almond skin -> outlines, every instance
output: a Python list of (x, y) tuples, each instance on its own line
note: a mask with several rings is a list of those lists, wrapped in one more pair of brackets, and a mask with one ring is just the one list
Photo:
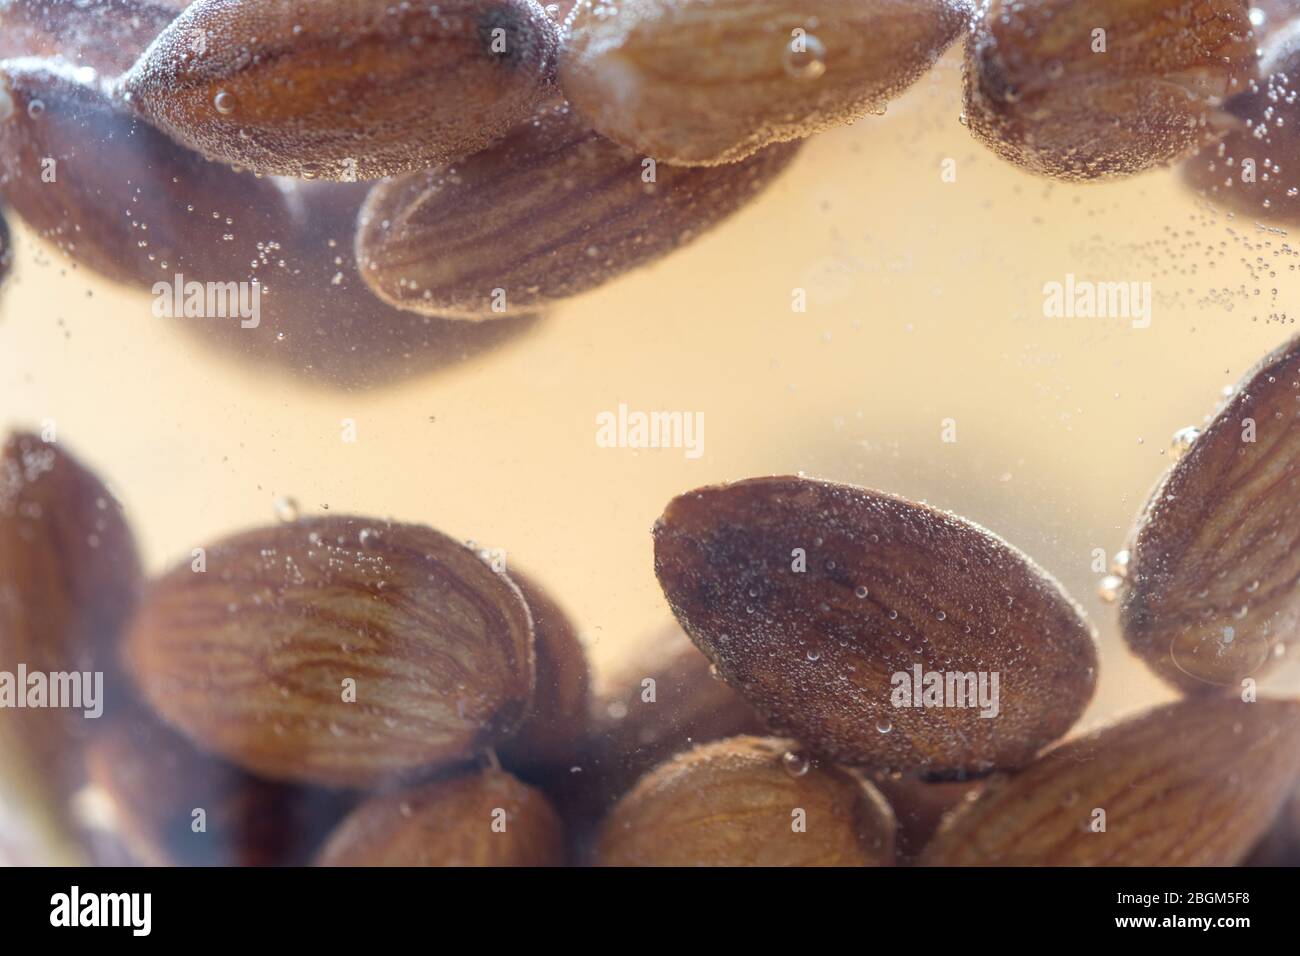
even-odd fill
[(411, 174), (376, 185), (360, 216), (355, 250), (362, 275), (377, 296), (394, 306), (416, 312), (486, 320), (537, 310), (595, 288), (686, 245), (754, 199), (788, 165), (798, 147), (783, 144), (740, 164), (712, 169), (654, 168), (652, 183), (643, 158), (598, 135), (564, 103), (549, 106), (494, 147), (455, 165)]
[[(534, 0), (328, 0), (258, 0), (254, 2), (198, 0), (164, 31), (123, 80), (122, 89), (140, 114), (201, 153), (264, 174), (343, 180), (372, 179), (459, 159), (483, 149), (529, 115), (551, 84), (559, 29)], [(208, 37), (203, 52), (194, 52), (191, 40), (200, 33)]]
[(1291, 159), (1300, 149), (1300, 111), (1296, 107), (1297, 81), (1300, 77), (1300, 19), (1286, 24), (1270, 35), (1262, 51), (1258, 80), (1246, 91), (1227, 101), (1224, 110), (1240, 121), (1222, 140), (1205, 148), (1182, 166), (1184, 182), (1218, 205), (1251, 218), (1286, 224), (1300, 223), (1300, 170)]
[[(528, 711), (534, 682), (533, 628), (519, 589), (458, 542), (431, 529), (352, 517), (329, 517), (249, 531), (213, 544), (206, 551), (207, 572), (196, 573), (187, 562), (149, 586), (126, 642), (126, 659), (144, 695), (162, 716), (200, 746), (270, 779), (356, 787), (464, 761), (512, 736)], [(355, 702), (345, 701), (346, 679), (355, 681)]]
[[(114, 281), (145, 288), (181, 272), (194, 279), (242, 280), (257, 251), (223, 239), (229, 233), (265, 236), (272, 223), (286, 214), (282, 195), (273, 183), (243, 176), (174, 145), (165, 136), (124, 112), (101, 83), (60, 62), (25, 59), (0, 62), (0, 194), (33, 231), (75, 262)], [(53, 181), (44, 175), (52, 167)]]
[(660, 162), (696, 165), (736, 162), (773, 143), (793, 140), (880, 111), (933, 64), (969, 21), (968, 8), (953, 0), (815, 0), (795, 8), (776, 0), (582, 0), (568, 17), (558, 76), (565, 96), (604, 135)]
[[(220, 759), (204, 753), (145, 711), (115, 720), (94, 736), (87, 749), (87, 780), (96, 797), (106, 801), (113, 834), (123, 843), (133, 863), (151, 866), (248, 866), (301, 865), (309, 861), (324, 837), (348, 809), (341, 795), (318, 789), (263, 781)], [(203, 830), (195, 832), (195, 809), (204, 810)]]
[(154, 39), (188, 4), (190, 0), (0, 0), (0, 59), (25, 56), (60, 57), (77, 66), (85, 66), (111, 77), (125, 72)]
[[(1300, 702), (1267, 700), (1247, 704), (1229, 697), (1170, 704), (1058, 747), (1017, 775), (989, 783), (979, 797), (948, 820), (922, 858), (923, 865), (1116, 866), (1233, 866), (1241, 860), (1273, 820), (1300, 771)], [(1105, 811), (1105, 832), (1093, 832), (1097, 809)]]
[[(1220, 107), (1225, 98), (1244, 89), (1254, 74), (1256, 47), (1245, 0), (1038, 0), (992, 0), (985, 7), (967, 46), (965, 95), (967, 123), (973, 134), (1005, 159), (1035, 173), (1063, 180), (1081, 181), (1127, 176), (1180, 159), (1224, 131)], [(1095, 31), (1104, 30), (1104, 52), (1093, 52), (1103, 42)]]
[(519, 733), (500, 747), (497, 755), (508, 767), (562, 766), (567, 771), (576, 758), (587, 731), (590, 702), (590, 674), (585, 651), (572, 621), (551, 595), (531, 577), (511, 567), (508, 576), (518, 587), (531, 613), (535, 635), (536, 685), (532, 709)]
[[(1017, 550), (990, 533), (951, 514), (866, 489), (795, 477), (772, 477), (698, 489), (672, 500), (655, 528), (655, 568), (670, 605), (688, 634), (775, 730), (796, 737), (811, 750), (853, 766), (924, 772), (927, 777), (948, 779), (1022, 766), (1074, 724), (1093, 694), (1097, 664), (1096, 642), (1081, 613), (1054, 581)], [(987, 690), (998, 674), (998, 709), (990, 719), (979, 706), (913, 707), (913, 667), (930, 672), (985, 675)], [(907, 687), (905, 706), (892, 702), (899, 674)]]
[(370, 798), (344, 820), (321, 851), (317, 863), (322, 866), (513, 867), (547, 867), (565, 864), (563, 823), (541, 793), (500, 770), (485, 770), (413, 789)]
[(1186, 692), (1207, 691), (1263, 672), (1280, 657), (1276, 649), (1295, 636), (1300, 625), (1300, 404), (1300, 337), (1276, 349), (1244, 377), (1229, 400), (1160, 483), (1140, 516), (1120, 597), (1120, 622), (1127, 644), (1162, 678)]
[[(31, 433), (12, 434), (0, 450), (0, 670), (16, 675), (19, 664), (25, 664), (28, 672), (103, 672), (101, 703), (106, 716), (119, 707), (113, 652), (130, 615), (140, 587), (140, 567), (134, 541), (120, 506), (101, 481), (56, 443), (47, 443)], [(52, 779), (68, 785), (81, 779), (79, 748), (99, 719), (86, 719), (82, 710), (0, 708), (0, 736), (16, 743)]]
[[(704, 745), (670, 760), (649, 773), (616, 806), (603, 825), (598, 852), (599, 864), (607, 866), (891, 866), (894, 860), (894, 820), (887, 803), (870, 784), (839, 768), (808, 763), (791, 740), (740, 736)], [(797, 830), (798, 811), (802, 811), (804, 830)]]

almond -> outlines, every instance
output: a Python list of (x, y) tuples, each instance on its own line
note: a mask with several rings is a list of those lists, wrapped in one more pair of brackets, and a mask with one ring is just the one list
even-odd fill
[(370, 388), (467, 360), (529, 329), (536, 317), (522, 316), (482, 327), (399, 312), (376, 300), (361, 280), (349, 250), (366, 187), (361, 184), (303, 183), (286, 186), (210, 163), (122, 110), (102, 85), (65, 66), (33, 60), (0, 63), (0, 193), (36, 233), (80, 265), (113, 280), (156, 293), (155, 283), (173, 286), (179, 274), (186, 282), (257, 283), (261, 311), (253, 328), (238, 318), (178, 317), (162, 320), (226, 353), (333, 388)]
[(147, 699), (163, 717), (200, 746), (268, 779), (339, 785), (362, 785), (468, 760), (514, 734), (528, 710), (534, 682), (533, 627), (519, 590), (460, 543), (429, 528), (347, 517), (311, 519), (242, 533), (207, 547), (204, 572), (187, 562), (150, 585), (126, 641), (126, 659)]
[(787, 166), (797, 148), (790, 145), (774, 147), (741, 164), (710, 169), (659, 167), (599, 136), (563, 103), (549, 106), (498, 145), (453, 166), (418, 172), (376, 185), (361, 214), (355, 249), (363, 278), (380, 298), (397, 307), (427, 314), (486, 319), (536, 310), (595, 288), (632, 269), (653, 262), (692, 241), (755, 198)]
[(621, 0), (615, 3), (582, 0), (569, 16), (558, 76), (566, 97), (602, 134), (661, 162), (699, 166), (738, 161), (775, 142), (790, 141), (879, 111), (934, 63), (967, 23), (969, 10), (957, 0), (815, 0), (795, 8), (778, 0)]
[[(196, 0), (159, 37), (123, 79), (122, 89), (139, 112), (183, 143), (211, 157), (264, 174), (345, 180), (372, 179), (459, 159), (483, 149), (529, 115), (551, 83), (559, 30), (534, 0), (319, 0), (304, 5), (300, 0)], [(201, 49), (194, 47), (197, 35), (207, 38)]]
[(355, 810), (330, 837), (316, 862), (323, 866), (498, 866), (531, 867), (559, 866), (565, 862), (563, 825), (543, 794), (502, 771), (487, 770), (433, 783), (417, 789), (372, 797)]
[(655, 568), (664, 591), (683, 628), (775, 730), (796, 737), (813, 751), (857, 767), (923, 771), (928, 777), (951, 778), (1022, 766), (1075, 723), (1093, 694), (1097, 664), (1096, 642), (1081, 613), (1056, 583), (1019, 551), (980, 527), (953, 515), (875, 491), (803, 478), (773, 476), (700, 489), (674, 498), (655, 527)]
[(1128, 176), (1184, 157), (1222, 132), (1229, 121), (1219, 111), (1224, 98), (1245, 89), (1254, 72), (1256, 53), (1247, 0), (1088, 0), (992, 0), (986, 5), (967, 46), (964, 114), (971, 131), (1000, 156), (1035, 173), (1064, 180), (1087, 180)]
[(268, 782), (257, 778), (224, 761), (204, 753), (147, 713), (137, 713), (114, 721), (90, 741), (86, 757), (90, 800), (112, 833), (121, 840), (134, 863), (152, 866), (237, 866), (300, 865), (309, 861), (325, 835), (347, 810), (341, 796), (317, 789)]
[(0, 193), (35, 233), (78, 263), (114, 281), (151, 288), (156, 281), (171, 282), (175, 273), (187, 273), (194, 279), (242, 280), (256, 251), (224, 239), (233, 232), (263, 236), (274, 221), (284, 215), (284, 200), (274, 183), (243, 176), (172, 144), (166, 137), (121, 110), (99, 82), (63, 62), (24, 59), (0, 62)]
[(1243, 865), (1254, 866), (1280, 866), (1293, 867), (1300, 866), (1300, 788), (1296, 788), (1286, 801), (1272, 826), (1252, 851)]
[(536, 688), (531, 712), (518, 734), (499, 748), (499, 757), (508, 767), (562, 766), (566, 772), (573, 762), (586, 735), (590, 702), (590, 674), (585, 652), (574, 624), (551, 595), (529, 576), (512, 567), (508, 572), (511, 580), (518, 586), (531, 613), (535, 634)]
[(1210, 698), (1167, 705), (1056, 748), (1014, 777), (989, 783), (978, 798), (949, 819), (921, 859), (927, 865), (1182, 866), (1229, 866), (1238, 863), (1273, 820), (1300, 771), (1300, 701), (1261, 701), (1247, 704), (1232, 698)]
[(1222, 140), (1207, 147), (1186, 162), (1182, 169), (1184, 181), (1220, 206), (1251, 217), (1287, 224), (1300, 223), (1300, 171), (1290, 161), (1300, 147), (1300, 137), (1295, 130), (1300, 123), (1300, 110), (1296, 110), (1297, 80), (1300, 76), (1300, 20), (1290, 22), (1269, 36), (1262, 52), (1258, 79), (1249, 89), (1226, 102), (1225, 111), (1240, 121)]
[(0, 59), (25, 56), (60, 57), (74, 65), (91, 68), (110, 77), (125, 72), (163, 29), (188, 5), (189, 0), (0, 0)]
[(1128, 645), (1162, 678), (1185, 691), (1209, 690), (1263, 672), (1300, 628), (1300, 390), (1300, 337), (1271, 352), (1237, 386), (1233, 394), (1158, 485), (1139, 519), (1120, 596), (1120, 623)]
[(0, 737), (26, 755), (53, 781), (68, 786), (80, 779), (79, 749), (97, 720), (85, 712), (98, 708), (109, 715), (118, 707), (113, 652), (138, 593), (140, 568), (134, 541), (120, 506), (102, 482), (57, 443), (42, 441), (36, 434), (12, 434), (0, 449), (0, 671), (10, 675), (14, 693), (27, 699), (29, 686), (20, 686), (17, 675), (21, 666), (29, 676), (79, 672), (99, 685), (94, 708), (16, 708), (16, 698), (0, 708)]
[(790, 740), (741, 736), (708, 744), (676, 757), (652, 771), (614, 808), (602, 827), (598, 856), (602, 866), (888, 866), (893, 864), (894, 820), (887, 803), (873, 787), (845, 770), (809, 761)]

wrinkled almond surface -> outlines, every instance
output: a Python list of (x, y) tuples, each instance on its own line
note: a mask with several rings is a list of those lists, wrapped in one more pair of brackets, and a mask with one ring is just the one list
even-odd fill
[(563, 824), (544, 796), (505, 772), (487, 770), (429, 784), (419, 788), (370, 798), (343, 821), (322, 849), (317, 861), (322, 866), (502, 866), (535, 867), (558, 866), (565, 862)]
[(968, 43), (966, 62), (966, 119), (972, 132), (1002, 157), (1039, 174), (1071, 181), (1125, 176), (1181, 158), (1222, 132), (1219, 108), (1226, 97), (1243, 90), (1254, 74), (1256, 50), (1247, 0), (1089, 0), (991, 0)]
[(888, 866), (894, 863), (894, 820), (887, 803), (872, 786), (845, 770), (809, 761), (791, 740), (740, 736), (708, 744), (669, 760), (645, 776), (614, 808), (602, 827), (597, 861), (605, 866)]
[(654, 261), (691, 241), (757, 197), (788, 164), (798, 147), (777, 146), (739, 164), (711, 170), (647, 166), (643, 157), (616, 145), (590, 129), (566, 104), (551, 105), (494, 147), (451, 166), (414, 173), (376, 185), (361, 214), (355, 252), (364, 278), (377, 295), (394, 306), (427, 314), (486, 319), (535, 310), (602, 285), (629, 270)]
[[(188, 561), (150, 585), (128, 638), (125, 654), (138, 683), (154, 709), (198, 744), (268, 778), (340, 785), (364, 785), (407, 772), (460, 762), (514, 734), (527, 712), (534, 681), (533, 634), (528, 610), (517, 588), (463, 545), (429, 528), (347, 517), (309, 519), (240, 534), (207, 547), (205, 573)], [(348, 680), (355, 681), (355, 702), (345, 700)]]
[[(1074, 724), (1093, 694), (1098, 657), (1092, 633), (1060, 586), (1020, 552), (977, 525), (926, 506), (858, 487), (794, 477), (772, 477), (698, 489), (672, 500), (655, 528), (655, 567), (669, 603), (688, 634), (775, 729), (795, 737), (812, 750), (852, 765), (921, 771), (932, 777), (952, 777), (1024, 765)], [(987, 705), (943, 695), (944, 706), (916, 706), (915, 669), (922, 675), (971, 675), (975, 692), (983, 674)], [(996, 706), (991, 705), (994, 674), (999, 684)]]
[(1269, 355), (1239, 383), (1230, 399), (1161, 482), (1140, 517), (1121, 594), (1120, 619), (1126, 641), (1162, 678), (1187, 691), (1208, 690), (1263, 671), (1300, 626), (1300, 341), (1295, 338)]
[(700, 165), (737, 161), (772, 143), (796, 139), (879, 111), (936, 61), (969, 20), (965, 6), (955, 0), (814, 0), (796, 7), (774, 0), (582, 0), (568, 18), (558, 77), (566, 97), (602, 134), (661, 162)]
[(123, 79), (122, 89), (142, 115), (203, 154), (264, 174), (345, 180), (371, 179), (462, 158), (480, 150), (528, 116), (551, 82), (559, 30), (535, 0), (317, 0), (259, 0), (255, 2), (196, 0), (161, 35)]
[(1214, 698), (1167, 705), (1056, 748), (1017, 775), (988, 783), (978, 798), (949, 819), (921, 859), (927, 865), (1155, 866), (1232, 866), (1241, 860), (1274, 818), (1300, 770), (1300, 702), (1267, 700), (1247, 704), (1233, 698)]

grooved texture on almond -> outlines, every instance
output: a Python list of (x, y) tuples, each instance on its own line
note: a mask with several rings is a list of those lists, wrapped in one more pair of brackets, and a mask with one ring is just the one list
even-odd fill
[[(978, 798), (949, 819), (921, 859), (926, 865), (1176, 866), (1231, 866), (1240, 861), (1272, 821), (1300, 771), (1300, 702), (1267, 700), (1247, 704), (1229, 697), (1171, 704), (1058, 747), (1014, 777), (989, 783)], [(1097, 831), (1098, 811), (1104, 811), (1104, 832)]]
[(543, 795), (505, 772), (487, 770), (425, 785), (417, 789), (372, 797), (350, 814), (329, 839), (316, 861), (323, 866), (490, 866), (549, 867), (565, 863), (564, 832), (559, 817)]
[(494, 147), (453, 166), (414, 173), (376, 185), (360, 216), (356, 252), (363, 278), (380, 298), (401, 309), (481, 320), (535, 310), (595, 288), (632, 269), (653, 262), (693, 240), (754, 199), (788, 164), (798, 147), (778, 146), (739, 164), (713, 169), (647, 167), (643, 158), (603, 138), (561, 103), (549, 106)]
[(1297, 81), (1300, 77), (1300, 20), (1294, 20), (1269, 36), (1263, 49), (1257, 81), (1225, 103), (1225, 110), (1239, 121), (1220, 141), (1206, 147), (1182, 165), (1183, 180), (1218, 205), (1250, 217), (1288, 224), (1300, 224), (1300, 173), (1289, 160), (1300, 148), (1300, 110), (1296, 107)]
[(1297, 635), (1300, 619), (1300, 340), (1295, 338), (1270, 354), (1240, 382), (1229, 400), (1157, 487), (1140, 517), (1121, 594), (1120, 621), (1127, 644), (1163, 679), (1189, 692), (1236, 683), (1276, 660), (1277, 648)]
[(737, 161), (770, 144), (795, 139), (880, 111), (936, 61), (969, 20), (965, 5), (954, 0), (815, 0), (795, 8), (778, 0), (583, 0), (569, 16), (558, 76), (566, 97), (602, 134), (663, 162), (702, 166)]
[(599, 864), (609, 866), (888, 866), (894, 863), (894, 820), (887, 803), (872, 786), (854, 775), (831, 765), (821, 766), (798, 754), (794, 741), (740, 736), (704, 745), (664, 763), (643, 778), (613, 809), (602, 828), (598, 851)]
[[(688, 634), (771, 725), (822, 754), (852, 765), (918, 770), (937, 778), (1023, 766), (1074, 723), (1092, 696), (1097, 665), (1095, 640), (1077, 608), (1056, 583), (1019, 551), (976, 525), (938, 510), (866, 489), (794, 477), (773, 477), (699, 489), (672, 500), (655, 528), (655, 567), (669, 603)], [(996, 713), (979, 705), (914, 707), (913, 678), (917, 667), (921, 673), (984, 675), (989, 699), (994, 673), (999, 681)], [(899, 707), (891, 697), (904, 686), (907, 701)]]
[(190, 0), (0, 0), (0, 59), (25, 56), (60, 57), (77, 66), (87, 66), (110, 77), (125, 72), (154, 39), (188, 4)]
[(518, 586), (531, 613), (535, 635), (536, 685), (531, 711), (519, 732), (498, 749), (499, 757), (510, 767), (535, 767), (564, 764), (565, 771), (576, 757), (587, 731), (590, 701), (590, 673), (585, 651), (572, 621), (550, 594), (531, 577), (511, 568), (508, 573), (512, 581)]
[(1087, 180), (1125, 176), (1181, 158), (1220, 133), (1218, 111), (1224, 98), (1243, 89), (1254, 74), (1256, 48), (1246, 0), (1033, 0), (991, 0), (967, 44), (965, 95), (966, 115), (971, 132), (1002, 157), (1033, 172), (1063, 180)]
[[(0, 671), (16, 674), (20, 664), (29, 672), (105, 672), (98, 704), (106, 715), (116, 708), (113, 653), (139, 590), (140, 568), (134, 541), (119, 504), (98, 478), (55, 443), (46, 443), (33, 434), (12, 434), (0, 450)], [(48, 775), (66, 783), (80, 777), (79, 747), (97, 721), (84, 717), (84, 709), (17, 708), (11, 700), (0, 711), (0, 734), (25, 753)], [(29, 689), (20, 685), (15, 691), (25, 695)]]
[[(139, 685), (157, 711), (199, 745), (267, 778), (336, 785), (365, 785), (394, 776), (465, 760), (513, 735), (528, 710), (534, 679), (533, 632), (528, 610), (517, 588), (463, 545), (432, 529), (350, 517), (312, 519), (243, 533), (207, 547), (205, 573), (186, 563), (150, 585), (128, 638), (125, 654)], [(348, 680), (355, 681), (355, 702), (347, 701)]]
[[(534, 0), (415, 0), (394, 5), (390, 0), (257, 0), (197, 0), (164, 32), (123, 79), (123, 90), (142, 115), (203, 154), (265, 174), (345, 180), (371, 179), (459, 159), (481, 150), (528, 116), (551, 83), (559, 29)], [(206, 40), (196, 49), (196, 36)]]
[[(153, 866), (248, 866), (299, 865), (309, 862), (324, 836), (346, 811), (345, 798), (324, 790), (264, 781), (223, 760), (203, 752), (149, 714), (137, 713), (113, 721), (91, 740), (86, 752), (87, 782), (109, 811), (105, 822), (135, 863)], [(202, 827), (196, 830), (196, 811), (202, 811)]]

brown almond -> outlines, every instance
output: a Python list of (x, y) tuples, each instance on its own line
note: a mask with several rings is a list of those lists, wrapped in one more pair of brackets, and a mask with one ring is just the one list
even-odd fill
[(1267, 700), (1247, 704), (1230, 697), (1185, 701), (1160, 708), (1058, 747), (1017, 775), (988, 783), (979, 797), (950, 818), (921, 858), (924, 865), (1143, 866), (1233, 866), (1241, 860), (1273, 820), (1300, 771), (1300, 702)]
[(795, 8), (778, 0), (620, 0), (616, 3), (582, 0), (568, 17), (558, 76), (566, 98), (604, 135), (660, 162), (695, 165), (736, 162), (771, 144), (797, 139), (877, 112), (926, 71), (958, 36), (971, 15), (965, 5), (955, 0), (815, 0)]
[(376, 185), (360, 216), (355, 250), (362, 276), (378, 296), (395, 307), (424, 313), (482, 320), (533, 311), (590, 290), (684, 246), (744, 206), (767, 187), (791, 160), (798, 146), (780, 145), (742, 163), (710, 170), (657, 166), (602, 137), (562, 103), (551, 105), (496, 146), (455, 165), (414, 173)]
[[(208, 156), (264, 174), (343, 180), (372, 179), (460, 159), (484, 148), (528, 116), (551, 84), (559, 30), (535, 0), (325, 0), (264, 0), (243, 3), (197, 0), (165, 30), (123, 79), (122, 90), (140, 113), (181, 142)], [(201, 49), (195, 49), (194, 37), (207, 37)]]
[(536, 687), (531, 711), (518, 734), (504, 743), (498, 751), (500, 759), (509, 767), (533, 768), (556, 765), (567, 771), (576, 758), (587, 732), (590, 701), (590, 673), (585, 651), (574, 624), (554, 598), (531, 577), (511, 566), (507, 575), (519, 588), (532, 616), (535, 635)]
[(1300, 627), (1300, 387), (1300, 337), (1276, 349), (1244, 377), (1226, 403), (1164, 477), (1139, 518), (1120, 595), (1120, 621), (1126, 642), (1159, 676), (1184, 691), (1213, 690), (1266, 670)]
[(1097, 665), (1096, 642), (1080, 611), (1055, 581), (1012, 546), (987, 531), (952, 514), (863, 488), (795, 477), (772, 477), (698, 489), (672, 500), (655, 527), (655, 567), (669, 603), (685, 630), (776, 731), (794, 736), (813, 751), (851, 765), (922, 772), (933, 778), (951, 778), (1022, 766), (1075, 723), (1093, 694)]
[(337, 785), (362, 785), (467, 760), (513, 735), (528, 711), (534, 680), (533, 627), (519, 590), (460, 543), (430, 528), (350, 517), (328, 517), (253, 530), (220, 541), (205, 550), (206, 571), (188, 561), (149, 586), (128, 636), (125, 658), (153, 708), (198, 745), (268, 779)]
[(10, 675), (11, 691), (29, 700), (29, 686), (19, 685), (18, 672), (46, 675), (77, 672), (97, 684), (95, 705), (84, 708), (18, 707), (12, 698), (0, 710), (0, 738), (30, 758), (50, 779), (67, 786), (80, 779), (80, 748), (99, 718), (86, 717), (87, 708), (111, 715), (119, 706), (120, 686), (112, 663), (115, 649), (139, 591), (140, 568), (134, 541), (120, 505), (101, 481), (58, 444), (29, 433), (12, 434), (0, 450), (0, 671)]
[(0, 0), (0, 59), (19, 57), (59, 57), (76, 66), (89, 67), (110, 77), (125, 72), (156, 37), (189, 4), (190, 0)]
[(90, 741), (86, 754), (88, 787), (79, 804), (92, 806), (101, 826), (123, 844), (132, 862), (152, 866), (247, 866), (300, 865), (309, 862), (324, 836), (348, 809), (341, 795), (318, 789), (263, 781), (218, 758), (204, 753), (152, 716), (143, 712), (113, 721)]
[(475, 866), (546, 867), (565, 864), (563, 824), (543, 794), (499, 770), (485, 770), (403, 791), (370, 798), (343, 821), (322, 849), (317, 862), (323, 866), (408, 866), (431, 867)]
[(1258, 80), (1226, 103), (1224, 109), (1239, 121), (1219, 142), (1205, 147), (1182, 166), (1183, 181), (1217, 204), (1245, 216), (1286, 224), (1300, 224), (1300, 169), (1290, 160), (1300, 148), (1300, 109), (1296, 108), (1297, 82), (1300, 78), (1300, 20), (1294, 20), (1270, 35), (1262, 51)]
[(973, 134), (1005, 159), (1043, 176), (1078, 181), (1127, 176), (1182, 158), (1222, 133), (1232, 121), (1220, 112), (1224, 99), (1243, 90), (1254, 75), (1256, 49), (1247, 0), (1041, 0), (1033, 3), (993, 0), (985, 5), (966, 49), (965, 118)]
[(891, 866), (894, 861), (894, 819), (887, 803), (869, 783), (840, 768), (809, 761), (790, 740), (741, 736), (708, 744), (676, 757), (650, 772), (617, 804), (602, 827), (597, 859), (604, 866)]
[[(99, 84), (64, 66), (28, 60), (0, 63), (0, 194), (37, 234), (78, 264), (113, 280), (157, 293), (156, 282), (173, 288), (178, 274), (187, 283), (257, 283), (261, 312), (252, 328), (236, 317), (157, 317), (146, 315), (243, 361), (290, 372), (317, 385), (335, 388), (373, 388), (471, 359), (530, 329), (536, 317), (524, 316), (482, 326), (400, 312), (379, 302), (360, 280), (350, 248), (366, 187), (362, 184), (314, 183), (279, 184), (210, 163), (124, 111)], [(54, 180), (46, 181), (47, 160), (53, 160)]]
[(1300, 866), (1300, 787), (1297, 787), (1287, 800), (1271, 826), (1243, 863), (1248, 866), (1278, 866), (1295, 867)]
[(171, 283), (178, 272), (196, 280), (245, 280), (249, 261), (258, 257), (250, 239), (244, 245), (224, 239), (230, 233), (265, 238), (271, 225), (285, 214), (284, 199), (274, 183), (241, 175), (174, 145), (162, 134), (122, 110), (100, 82), (61, 61), (25, 60), (0, 62), (0, 194), (37, 235), (80, 264), (112, 280), (151, 290), (156, 281)]

